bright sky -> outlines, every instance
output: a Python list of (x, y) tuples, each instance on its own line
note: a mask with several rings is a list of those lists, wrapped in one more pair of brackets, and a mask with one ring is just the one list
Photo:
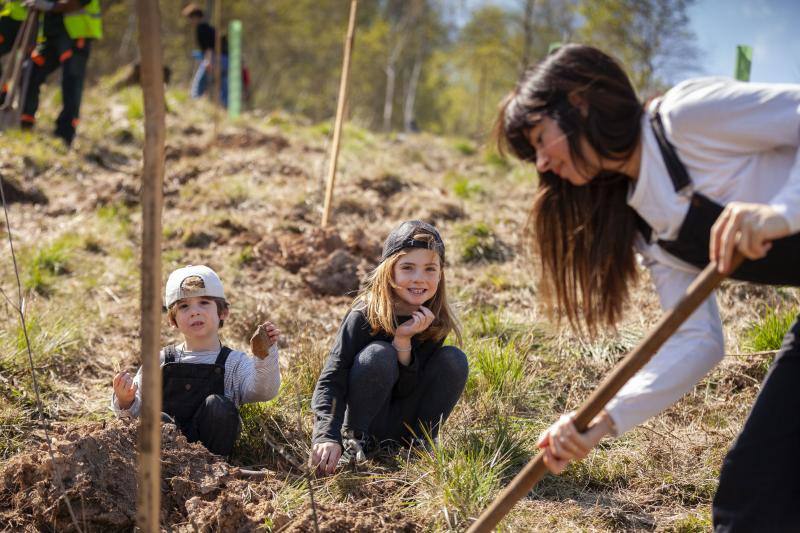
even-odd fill
[(702, 70), (701, 74), (734, 76), (736, 46), (740, 44), (753, 46), (753, 55), (750, 81), (800, 83), (800, 0), (699, 0), (689, 11), (693, 28), (698, 40), (698, 46), (702, 54), (700, 61)]
[[(701, 75), (711, 75), (734, 76), (736, 45), (743, 44), (753, 47), (753, 58), (751, 72), (751, 81), (800, 83), (800, 0), (697, 0), (689, 11), (692, 28), (697, 36), (697, 42), (700, 53), (700, 72), (683, 74), (683, 78)], [(499, 4), (515, 10), (522, 3), (518, 0), (461, 0), (455, 4), (460, 7), (456, 14), (456, 20), (467, 20), (469, 10), (485, 4)]]

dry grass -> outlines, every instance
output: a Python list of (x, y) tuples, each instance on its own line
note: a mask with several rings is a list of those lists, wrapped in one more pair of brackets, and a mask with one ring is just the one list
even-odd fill
[[(629, 314), (618, 333), (593, 342), (553, 328), (538, 310), (531, 264), (520, 252), (519, 240), (533, 190), (530, 173), (496, 160), (462, 141), (441, 139), (426, 134), (389, 139), (351, 125), (345, 133), (337, 189), (336, 225), (344, 231), (359, 227), (378, 242), (401, 218), (434, 218), (449, 246), (448, 284), (464, 323), (471, 370), (467, 390), (444, 430), (440, 448), (427, 455), (387, 449), (363, 471), (315, 481), (320, 502), (365, 500), (403, 510), (430, 530), (462, 529), (535, 452), (536, 436), (562, 413), (578, 406), (603, 376), (659, 317), (657, 298), (646, 282), (634, 292)], [(301, 462), (307, 453), (311, 430), (310, 397), (322, 362), (351, 297), (315, 297), (301, 279), (259, 254), (259, 241), (278, 232), (306, 234), (319, 222), (326, 140), (322, 127), (304, 126), (285, 116), (253, 117), (247, 127), (261, 135), (287, 141), (280, 150), (249, 132), (252, 146), (210, 146), (209, 110), (174, 93), (170, 96), (163, 274), (184, 263), (208, 263), (220, 273), (233, 306), (223, 332), (226, 342), (242, 348), (255, 324), (268, 317), (282, 328), (282, 394), (271, 403), (243, 408), (245, 429), (233, 462), (293, 471), (285, 459), (264, 444), (264, 435), (286, 447), (285, 452)], [(55, 419), (110, 417), (106, 404), (114, 370), (138, 366), (139, 208), (136, 201), (141, 129), (137, 96), (132, 90), (116, 97), (90, 90), (84, 115), (104, 118), (84, 123), (76, 151), (41, 151), (47, 138), (5, 134), (0, 153), (0, 173), (24, 175), (51, 198), (47, 206), (13, 204), (10, 216), (28, 290), (27, 312), (48, 411)], [(668, 411), (619, 439), (606, 442), (587, 459), (557, 478), (549, 477), (505, 519), (503, 527), (510, 531), (702, 531), (710, 528), (710, 506), (722, 457), (742, 423), (770, 358), (729, 357)], [(32, 444), (31, 393), (12, 309), (0, 302), (0, 458)], [(797, 292), (728, 284), (719, 291), (728, 348), (732, 353), (746, 352), (751, 333), (761, 327), (766, 308), (782, 315), (798, 307)], [(275, 509), (299, 513), (307, 498), (301, 482), (274, 495)], [(0, 288), (14, 294), (10, 263), (0, 263)], [(387, 174), (394, 180), (391, 190), (375, 185)], [(163, 343), (173, 340), (175, 332), (164, 327)], [(226, 126), (224, 133), (239, 134), (243, 127)]]

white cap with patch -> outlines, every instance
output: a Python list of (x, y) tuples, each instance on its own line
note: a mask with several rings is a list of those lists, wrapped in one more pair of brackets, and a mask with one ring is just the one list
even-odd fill
[[(165, 293), (165, 302), (167, 309), (180, 299), (198, 296), (207, 296), (225, 299), (222, 283), (217, 274), (209, 267), (202, 265), (188, 265), (172, 272), (167, 281)], [(187, 289), (182, 287), (184, 281), (191, 277), (198, 277), (202, 280), (204, 287)]]

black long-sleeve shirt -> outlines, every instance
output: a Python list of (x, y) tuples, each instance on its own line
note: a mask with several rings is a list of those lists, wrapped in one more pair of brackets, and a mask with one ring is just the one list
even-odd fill
[[(362, 308), (357, 307), (350, 310), (341, 324), (334, 344), (328, 356), (312, 397), (312, 407), (315, 417), (312, 442), (340, 442), (348, 389), (349, 372), (357, 354), (373, 341), (392, 342), (393, 337), (381, 331), (371, 336), (371, 328)], [(419, 376), (429, 359), (443, 344), (443, 340), (437, 341), (430, 340), (420, 341), (414, 336), (412, 340), (412, 361), (407, 367), (397, 362), (399, 369), (399, 378), (392, 392), (394, 398), (406, 397), (415, 389), (419, 381)], [(403, 323), (411, 317), (397, 317), (398, 323)]]
[[(209, 50), (214, 50), (216, 46), (216, 29), (206, 22), (201, 22), (196, 29), (196, 36), (197, 44), (203, 54), (204, 53)], [(222, 55), (226, 55), (228, 52), (227, 38), (224, 34), (221, 38)]]

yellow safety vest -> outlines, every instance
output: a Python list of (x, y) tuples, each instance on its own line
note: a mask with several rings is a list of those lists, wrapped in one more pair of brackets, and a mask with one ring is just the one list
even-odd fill
[(4, 2), (0, 0), (0, 17), (5, 18), (9, 17), (14, 20), (19, 21), (24, 21), (27, 16), (27, 8), (23, 6), (23, 2), (20, 0), (8, 0)]
[(87, 38), (94, 39), (98, 39), (102, 38), (102, 24), (99, 0), (92, 0), (89, 4), (78, 10), (63, 14), (64, 25), (71, 39)]

